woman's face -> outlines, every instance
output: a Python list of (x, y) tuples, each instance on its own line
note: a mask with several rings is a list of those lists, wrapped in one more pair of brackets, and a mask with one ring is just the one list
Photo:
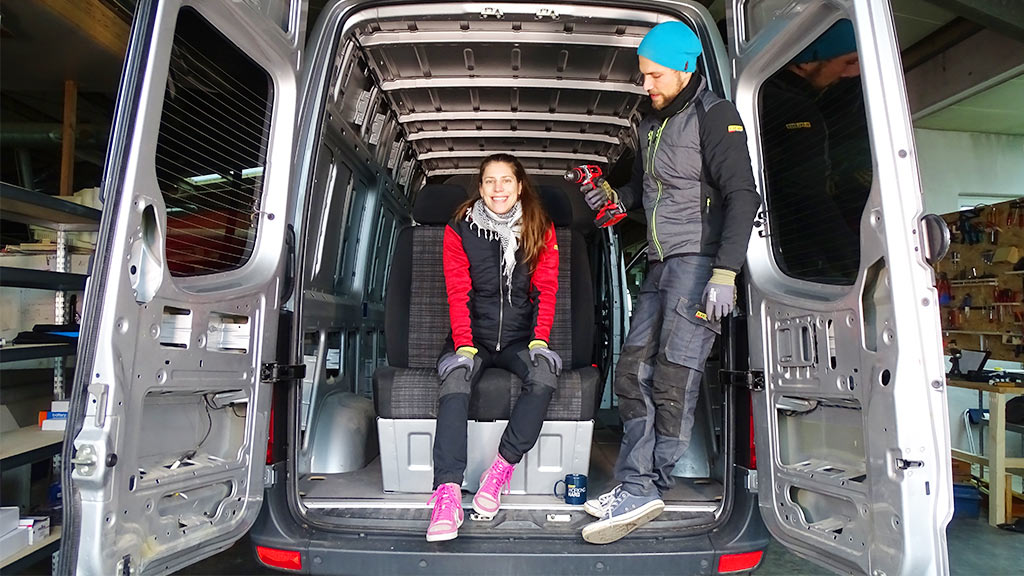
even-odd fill
[(490, 162), (483, 170), (479, 192), (487, 207), (496, 214), (504, 214), (511, 210), (518, 200), (521, 193), (522, 185), (515, 176), (514, 166), (504, 162)]

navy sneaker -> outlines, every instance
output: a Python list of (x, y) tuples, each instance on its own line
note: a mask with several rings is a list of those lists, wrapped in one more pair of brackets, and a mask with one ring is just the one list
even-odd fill
[(593, 544), (605, 544), (615, 542), (660, 515), (666, 505), (658, 496), (635, 496), (618, 487), (615, 491), (615, 498), (605, 509), (601, 519), (584, 527), (582, 533), (584, 540)]

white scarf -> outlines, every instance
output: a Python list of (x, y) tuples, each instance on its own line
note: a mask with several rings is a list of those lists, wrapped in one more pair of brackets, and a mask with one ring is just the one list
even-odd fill
[(508, 298), (511, 303), (512, 275), (516, 265), (516, 254), (522, 232), (522, 208), (521, 201), (517, 201), (515, 205), (505, 214), (496, 214), (487, 207), (484, 201), (480, 199), (467, 211), (466, 218), (470, 223), (471, 228), (476, 227), (478, 235), (490, 240), (499, 239), (502, 258), (501, 266), (502, 274), (508, 288)]

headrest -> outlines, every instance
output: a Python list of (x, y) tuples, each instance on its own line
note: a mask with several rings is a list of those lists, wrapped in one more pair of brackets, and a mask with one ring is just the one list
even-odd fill
[(573, 210), (571, 202), (563, 190), (559, 187), (548, 185), (538, 185), (537, 190), (541, 202), (553, 224), (557, 227), (568, 227), (572, 225)]
[(468, 198), (466, 191), (460, 186), (448, 184), (427, 184), (417, 193), (413, 210), (413, 218), (417, 223), (425, 225), (444, 225), (449, 222), (458, 206)]

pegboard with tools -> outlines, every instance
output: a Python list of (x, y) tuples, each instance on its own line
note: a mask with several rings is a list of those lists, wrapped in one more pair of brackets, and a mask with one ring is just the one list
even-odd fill
[(943, 216), (951, 231), (951, 244), (947, 255), (936, 267), (944, 345), (948, 351), (955, 348), (992, 351), (991, 358), (1024, 362), (1024, 197), (993, 205), (983, 205)]

